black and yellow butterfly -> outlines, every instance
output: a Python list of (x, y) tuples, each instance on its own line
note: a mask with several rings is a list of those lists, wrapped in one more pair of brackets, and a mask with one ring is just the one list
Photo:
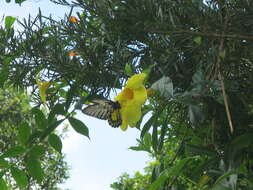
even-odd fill
[(115, 128), (119, 127), (122, 123), (122, 121), (120, 111), (120, 105), (117, 101), (115, 102), (110, 100), (104, 99), (96, 99), (91, 101), (94, 104), (89, 105), (83, 109), (82, 110), (83, 113), (90, 116), (103, 120), (107, 120), (110, 126), (114, 127)]

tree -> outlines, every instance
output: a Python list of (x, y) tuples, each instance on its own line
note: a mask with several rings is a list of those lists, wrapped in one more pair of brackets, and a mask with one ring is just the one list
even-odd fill
[[(57, 185), (67, 179), (67, 165), (64, 160), (64, 156), (58, 153), (50, 146), (46, 143), (41, 143), (31, 148), (30, 153), (35, 161), (40, 160), (45, 176), (41, 183), (33, 179), (30, 174), (23, 171), (29, 161), (25, 157), (25, 155), (17, 156), (24, 151), (21, 149), (25, 147), (25, 142), (29, 136), (26, 136), (34, 129), (30, 127), (34, 125), (31, 114), (28, 96), (14, 88), (5, 86), (5, 88), (0, 91), (0, 116), (1, 120), (0, 137), (1, 147), (0, 145), (1, 159), (0, 158), (2, 173), (1, 189), (5, 189), (3, 178), (7, 182), (7, 186), (12, 189), (57, 189)], [(34, 170), (31, 167), (29, 171), (33, 174)], [(38, 167), (36, 171), (40, 172)], [(33, 167), (36, 165), (31, 165), (29, 166)], [(24, 146), (20, 146), (21, 143)]]
[[(37, 17), (20, 23), (25, 29), (13, 38), (14, 42), (7, 41), (7, 52), (12, 52), (12, 58), (9, 64), (9, 70), (8, 79), (17, 85), (23, 87), (32, 87), (37, 93), (35, 76), (40, 72), (42, 79), (55, 82), (48, 92), (48, 103), (49, 110), (55, 109), (56, 104), (64, 107), (60, 112), (76, 126), (82, 129), (82, 133), (88, 136), (87, 128), (72, 116), (76, 109), (69, 111), (71, 102), (77, 109), (82, 104), (98, 95), (108, 97), (112, 89), (120, 89), (130, 74), (142, 72), (149, 73), (146, 87), (154, 90), (156, 94), (149, 99), (149, 104), (143, 107), (143, 114), (151, 113), (151, 118), (142, 125), (137, 126), (141, 132), (140, 138), (134, 150), (143, 150), (148, 152), (160, 163), (153, 167), (149, 190), (156, 189), (173, 189), (199, 188), (203, 187), (217, 189), (252, 189), (252, 113), (252, 74), (253, 70), (252, 57), (252, 2), (246, 0), (238, 1), (230, 0), (224, 1), (180, 0), (182, 1), (166, 0), (157, 1), (153, 0), (128, 0), (124, 1), (110, 0), (93, 1), (87, 0), (76, 0), (72, 4), (64, 0), (55, 0), (56, 3), (79, 8), (76, 19), (70, 19), (73, 9), (67, 17), (60, 21), (55, 21), (51, 18), (43, 18), (40, 12)], [(42, 135), (43, 139), (59, 125), (46, 129)]]

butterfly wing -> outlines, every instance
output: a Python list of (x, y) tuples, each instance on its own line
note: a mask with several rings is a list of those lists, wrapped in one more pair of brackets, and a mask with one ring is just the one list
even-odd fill
[(115, 128), (119, 127), (122, 123), (121, 115), (120, 113), (120, 109), (115, 109), (110, 115), (108, 119), (108, 121), (109, 125)]
[(113, 127), (118, 127), (121, 125), (122, 121), (120, 111), (120, 105), (118, 102), (114, 102), (109, 100), (103, 99), (96, 99), (92, 101), (93, 104), (86, 107), (82, 110), (83, 113), (90, 116), (100, 119), (104, 120), (108, 120), (109, 125)]
[(93, 103), (93, 104), (88, 106), (81, 111), (85, 114), (99, 119), (106, 120), (110, 117), (110, 115), (113, 110), (113, 106), (112, 106), (110, 101), (97, 99), (92, 101)]

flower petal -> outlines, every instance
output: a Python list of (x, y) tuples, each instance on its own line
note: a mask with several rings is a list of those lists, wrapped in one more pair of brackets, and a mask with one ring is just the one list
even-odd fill
[(134, 126), (136, 123), (141, 117), (141, 104), (139, 104), (134, 101), (130, 101), (126, 103), (121, 109), (122, 124), (121, 127), (122, 130), (126, 130), (128, 125)]
[(126, 85), (126, 88), (135, 89), (137, 89), (141, 87), (142, 85), (143, 87), (144, 79), (146, 78), (146, 74), (144, 73), (140, 73), (142, 74), (136, 74), (129, 78)]
[(147, 92), (145, 87), (143, 85), (142, 87), (138, 88), (140, 89), (134, 90), (134, 98), (133, 98), (136, 103), (142, 105), (140, 104), (144, 104), (146, 102), (147, 98)]

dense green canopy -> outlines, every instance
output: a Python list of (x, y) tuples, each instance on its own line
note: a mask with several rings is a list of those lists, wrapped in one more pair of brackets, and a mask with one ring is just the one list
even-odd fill
[[(148, 174), (150, 179), (148, 186), (149, 190), (160, 189), (226, 189), (253, 189), (253, 175), (252, 171), (253, 163), (252, 141), (253, 133), (253, 44), (253, 2), (248, 0), (210, 0), (206, 1), (198, 0), (102, 0), (98, 1), (86, 0), (76, 0), (72, 3), (64, 0), (55, 0), (56, 3), (72, 7), (71, 13), (60, 21), (55, 21), (51, 18), (45, 17), (40, 12), (35, 19), (30, 19), (18, 22), (23, 28), (18, 34), (14, 34), (13, 28), (1, 28), (0, 61), (1, 74), (6, 73), (0, 82), (9, 82), (23, 88), (32, 87), (34, 95), (38, 93), (35, 76), (40, 73), (41, 80), (49, 80), (54, 83), (48, 91), (48, 105), (52, 115), (64, 115), (74, 127), (78, 126), (83, 129), (81, 133), (88, 136), (87, 127), (71, 116), (75, 110), (69, 110), (71, 102), (78, 109), (88, 98), (92, 98), (96, 95), (108, 97), (112, 89), (121, 89), (128, 76), (134, 73), (147, 72), (149, 76), (146, 83), (146, 87), (156, 89), (156, 95), (150, 98), (148, 104), (143, 107), (143, 114), (151, 113), (151, 117), (147, 122), (137, 126), (141, 132), (140, 138), (137, 146), (131, 149), (147, 151), (157, 162)], [(59, 123), (47, 128), (42, 134), (43, 139), (57, 127)], [(75, 14), (78, 22), (73, 22), (68, 18)], [(123, 186), (114, 186), (115, 189), (127, 189), (121, 179)], [(69, 56), (69, 52), (76, 52), (76, 56)]]

